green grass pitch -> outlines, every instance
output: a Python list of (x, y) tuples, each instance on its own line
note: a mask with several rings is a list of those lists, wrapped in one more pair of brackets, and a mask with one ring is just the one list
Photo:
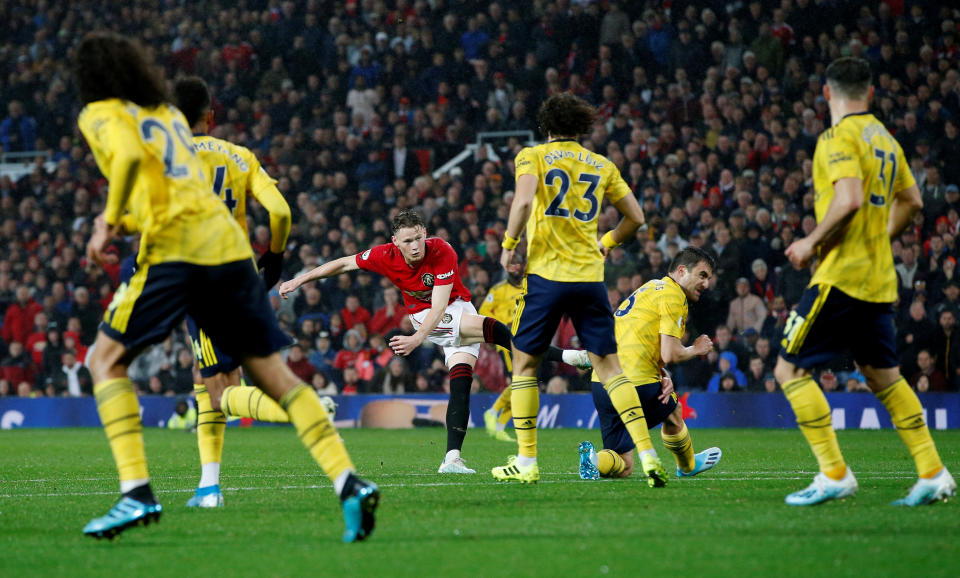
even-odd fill
[[(725, 455), (717, 468), (699, 477), (673, 481), (664, 489), (650, 489), (640, 479), (581, 481), (577, 475), (576, 445), (584, 438), (600, 442), (597, 430), (548, 430), (540, 432), (541, 483), (531, 486), (497, 483), (488, 470), (503, 463), (516, 446), (491, 440), (480, 428), (468, 433), (464, 456), (479, 473), (473, 476), (442, 476), (435, 473), (444, 452), (444, 432), (438, 429), (401, 431), (347, 430), (342, 434), (361, 473), (381, 486), (382, 499), (376, 532), (367, 543), (341, 544), (342, 518), (331, 488), (289, 428), (228, 429), (222, 477), (227, 508), (215, 511), (189, 511), (184, 505), (199, 478), (195, 435), (150, 429), (145, 436), (154, 486), (166, 510), (159, 525), (129, 530), (113, 542), (85, 538), (80, 530), (90, 518), (104, 514), (117, 498), (116, 475), (106, 440), (100, 429), (6, 431), (0, 434), (0, 576), (608, 576), (960, 576), (960, 516), (955, 502), (913, 509), (891, 507), (888, 502), (903, 496), (914, 481), (913, 463), (893, 431), (840, 431), (840, 443), (860, 482), (856, 498), (807, 509), (784, 506), (783, 495), (808, 485), (816, 464), (798, 432), (766, 430), (692, 430), (695, 448), (721, 446)], [(960, 430), (933, 433), (945, 462), (960, 473)], [(670, 471), (674, 462), (654, 431), (654, 444)]]

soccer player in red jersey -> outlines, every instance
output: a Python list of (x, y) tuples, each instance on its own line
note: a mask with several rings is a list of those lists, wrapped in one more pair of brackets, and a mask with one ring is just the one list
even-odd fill
[[(443, 348), (450, 377), (450, 399), (446, 416), (447, 438), (447, 453), (438, 472), (472, 474), (476, 471), (467, 467), (460, 455), (469, 420), (469, 394), (480, 346), (483, 342), (494, 343), (507, 349), (512, 347), (512, 334), (504, 324), (491, 317), (479, 316), (471, 301), (471, 295), (460, 279), (457, 254), (447, 242), (439, 238), (427, 238), (425, 224), (421, 215), (411, 210), (403, 210), (392, 221), (392, 242), (328, 262), (299, 277), (281, 284), (279, 291), (284, 299), (304, 283), (361, 269), (383, 274), (402, 291), (405, 306), (415, 330), (413, 335), (397, 335), (390, 340), (390, 346), (397, 355), (408, 356), (426, 339)], [(584, 368), (589, 367), (589, 361), (584, 351), (563, 351), (552, 347), (547, 358)]]

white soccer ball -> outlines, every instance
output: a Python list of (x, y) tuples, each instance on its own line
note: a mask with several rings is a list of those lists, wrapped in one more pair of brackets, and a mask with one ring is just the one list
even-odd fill
[(324, 407), (327, 412), (329, 418), (332, 422), (336, 414), (337, 404), (332, 397), (328, 396), (320, 396), (319, 399), (321, 403)]

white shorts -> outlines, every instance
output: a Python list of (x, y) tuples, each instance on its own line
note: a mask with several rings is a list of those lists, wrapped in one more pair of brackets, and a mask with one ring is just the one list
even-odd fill
[[(449, 359), (454, 353), (463, 352), (478, 358), (481, 343), (466, 345), (461, 344), (460, 326), (463, 315), (477, 315), (477, 311), (470, 301), (458, 300), (447, 306), (441, 319), (437, 326), (427, 337), (429, 341), (443, 348), (445, 359), (445, 363), (449, 368)], [(429, 308), (409, 316), (415, 330), (419, 330), (429, 312)]]

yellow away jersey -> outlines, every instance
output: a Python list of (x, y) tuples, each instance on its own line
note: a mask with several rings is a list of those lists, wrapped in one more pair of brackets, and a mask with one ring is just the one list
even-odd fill
[[(81, 112), (77, 123), (90, 146), (100, 170), (111, 183), (104, 215), (109, 224), (123, 223), (142, 233), (138, 261), (141, 265), (168, 262), (184, 262), (202, 265), (218, 265), (253, 257), (247, 238), (216, 197), (212, 195), (203, 168), (192, 148), (192, 135), (181, 112), (170, 104), (148, 109), (118, 98), (91, 102)], [(140, 151), (141, 161), (129, 198), (122, 198), (118, 183), (113, 182), (111, 171), (113, 160), (121, 150), (121, 154)]]
[(193, 147), (203, 164), (214, 193), (220, 197), (237, 222), (247, 234), (246, 207), (246, 195), (249, 191), (270, 213), (271, 229), (271, 250), (281, 254), (285, 247), (290, 227), (290, 209), (282, 195), (275, 186), (276, 181), (269, 176), (253, 153), (246, 148), (224, 140), (204, 135), (198, 135), (193, 137)]
[[(677, 283), (668, 276), (647, 282), (622, 302), (615, 312), (615, 329), (620, 363), (626, 376), (636, 385), (661, 382), (660, 334), (667, 335), (682, 339), (685, 331), (688, 309), (686, 294)], [(595, 371), (592, 380), (599, 381)]]
[(894, 302), (897, 297), (897, 281), (887, 228), (891, 202), (897, 193), (911, 187), (915, 182), (901, 147), (880, 121), (867, 112), (845, 116), (836, 126), (827, 130), (819, 137), (813, 161), (816, 218), (819, 223), (823, 219), (834, 196), (834, 183), (841, 178), (859, 178), (863, 184), (863, 203), (850, 222), (832, 244), (824, 244), (819, 248), (820, 263), (810, 283), (834, 286), (854, 298), (870, 302)]
[(598, 217), (604, 196), (615, 202), (632, 193), (616, 166), (603, 156), (589, 151), (573, 139), (561, 139), (521, 150), (515, 161), (517, 178), (530, 173), (538, 179), (538, 185), (526, 228), (528, 262), (526, 274), (534, 274), (553, 281), (572, 282), (603, 282), (603, 258), (598, 248)]
[(515, 286), (504, 280), (491, 288), (480, 307), (478, 313), (482, 316), (492, 317), (508, 326), (512, 324), (514, 315), (517, 308), (519, 298), (523, 293), (523, 286)]

